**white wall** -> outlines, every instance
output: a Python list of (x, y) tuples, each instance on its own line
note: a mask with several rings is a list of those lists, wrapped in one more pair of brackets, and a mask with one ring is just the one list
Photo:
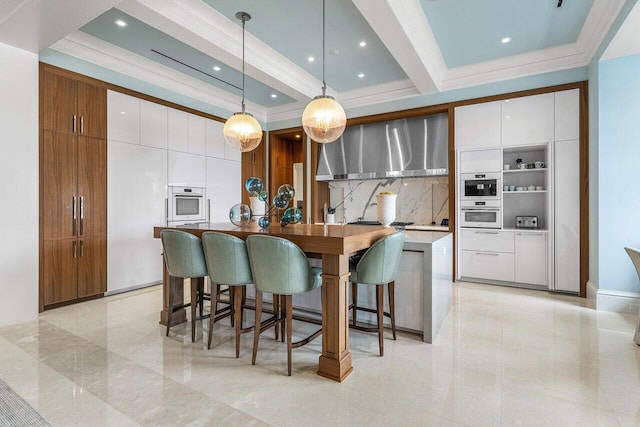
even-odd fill
[(0, 126), (1, 133), (0, 146), (0, 193), (2, 204), (0, 211), (0, 302), (0, 326), (29, 320), (37, 316), (38, 308), (38, 232), (39, 225), (38, 212), (38, 56), (0, 43), (0, 62), (2, 66), (0, 77)]

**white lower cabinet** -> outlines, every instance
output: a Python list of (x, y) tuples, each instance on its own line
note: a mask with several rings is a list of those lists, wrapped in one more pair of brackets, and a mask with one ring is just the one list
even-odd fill
[(515, 282), (522, 283), (547, 286), (547, 232), (524, 231), (515, 232)]
[(462, 248), (466, 250), (472, 250), (496, 252), (507, 252), (512, 253), (514, 250), (514, 236), (512, 231), (486, 230), (466, 229), (462, 231)]
[(462, 249), (462, 276), (466, 277), (496, 281), (503, 281), (514, 282), (514, 253), (488, 252)]

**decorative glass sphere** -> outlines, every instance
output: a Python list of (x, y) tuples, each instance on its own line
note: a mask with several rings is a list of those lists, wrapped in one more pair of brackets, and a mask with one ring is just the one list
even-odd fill
[(244, 152), (252, 151), (260, 144), (262, 137), (262, 130), (260, 125), (256, 119), (251, 114), (242, 112), (236, 113), (226, 121), (223, 130), (225, 140), (228, 145), (237, 150)]
[(314, 141), (321, 143), (329, 143), (334, 141), (340, 137), (343, 133), (346, 125), (346, 115), (344, 110), (341, 106), (333, 97), (324, 95), (315, 97), (307, 106), (304, 111), (302, 117), (302, 122), (304, 130)]
[(282, 221), (284, 221), (287, 223), (293, 224), (298, 223), (302, 220), (302, 210), (296, 207), (291, 207), (287, 209), (286, 209), (282, 217)]
[(265, 191), (260, 191), (258, 194), (258, 199), (263, 202), (268, 200), (268, 193)]
[(264, 229), (268, 228), (271, 222), (270, 218), (267, 216), (263, 216), (258, 219), (258, 225), (263, 229)]
[(245, 189), (251, 194), (256, 195), (263, 191), (264, 186), (263, 181), (259, 178), (255, 177), (251, 177), (249, 178), (248, 178), (245, 184)]
[(230, 209), (229, 214), (229, 218), (232, 223), (237, 226), (246, 226), (250, 224), (251, 218), (251, 211), (249, 206), (245, 204), (236, 204)]
[(273, 199), (273, 205), (278, 209), (282, 209), (286, 208), (289, 203), (289, 200), (287, 200), (283, 197), (279, 195), (275, 195)]
[(295, 194), (295, 190), (293, 186), (289, 184), (284, 184), (279, 187), (277, 191), (278, 195), (284, 198), (288, 201), (292, 200), (294, 198)]

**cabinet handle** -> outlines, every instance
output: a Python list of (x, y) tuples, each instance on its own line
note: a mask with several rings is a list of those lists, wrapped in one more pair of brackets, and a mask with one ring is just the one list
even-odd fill
[(476, 255), (494, 256), (499, 256), (499, 254), (495, 253), (489, 253), (479, 252), (475, 252)]
[(495, 232), (487, 231), (486, 231), (475, 231), (476, 234), (487, 234), (496, 235), (500, 233), (496, 231)]
[(74, 113), (73, 118), (73, 133), (76, 133), (77, 125), (77, 117)]
[(169, 211), (168, 202), (168, 198), (165, 198), (165, 225), (168, 225), (168, 209)]
[(208, 207), (208, 209), (207, 222), (211, 223), (211, 199), (207, 199)]
[(77, 231), (77, 215), (76, 200), (76, 196), (73, 196), (72, 199), (72, 235), (76, 237)]
[(523, 233), (519, 232), (521, 233), (516, 233), (516, 235), (521, 236), (541, 236), (544, 234), (542, 233)]
[(80, 134), (84, 134), (84, 117), (82, 116), (80, 116)]
[(81, 237), (84, 233), (84, 197), (82, 196), (80, 196), (80, 229), (79, 234)]
[(80, 256), (83, 257), (84, 255), (84, 241), (80, 241)]
[(74, 240), (73, 243), (72, 248), (73, 246), (73, 258), (76, 258), (77, 256), (77, 241)]

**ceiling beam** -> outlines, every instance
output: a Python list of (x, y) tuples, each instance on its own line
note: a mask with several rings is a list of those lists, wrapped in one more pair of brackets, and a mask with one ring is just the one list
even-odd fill
[(426, 18), (419, 0), (352, 0), (355, 5), (413, 83), (421, 94), (440, 92), (441, 83), (447, 68), (432, 31)]
[[(242, 28), (240, 24), (229, 19), (200, 0), (126, 0), (118, 6), (120, 10), (186, 44), (238, 70), (242, 69)], [(245, 71), (247, 75), (267, 85), (296, 100), (305, 102), (319, 94), (322, 82), (251, 34), (249, 23), (245, 38)], [(336, 93), (329, 89), (328, 93)]]
[(0, 42), (34, 53), (38, 53), (103, 13), (112, 7), (118, 4), (120, 0), (48, 0), (44, 1), (34, 0), (9, 0), (0, 2)]

